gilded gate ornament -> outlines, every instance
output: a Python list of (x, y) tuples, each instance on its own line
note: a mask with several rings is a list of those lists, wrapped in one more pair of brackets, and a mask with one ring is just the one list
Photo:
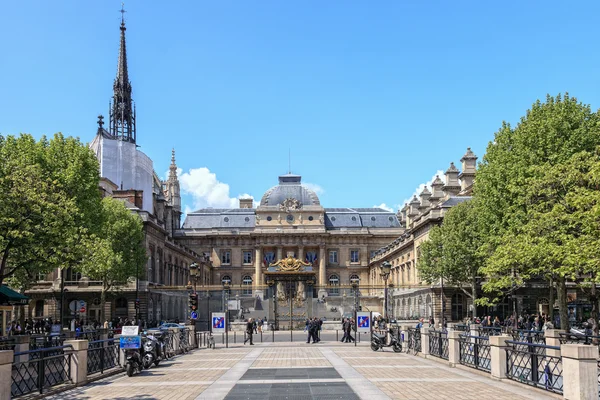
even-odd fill
[(311, 264), (295, 258), (291, 256), (289, 256), (274, 263), (270, 263), (269, 266), (274, 267), (278, 267), (279, 271), (285, 272), (300, 271), (302, 267), (311, 266)]

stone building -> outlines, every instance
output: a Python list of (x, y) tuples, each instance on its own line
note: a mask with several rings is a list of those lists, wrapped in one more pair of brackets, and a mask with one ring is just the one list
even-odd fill
[[(210, 257), (213, 266), (211, 280), (217, 284), (226, 284), (237, 289), (238, 296), (249, 297), (254, 301), (248, 303), (249, 312), (259, 307), (264, 315), (289, 324), (289, 314), (302, 321), (308, 316), (313, 315), (327, 316), (325, 312), (335, 308), (338, 318), (343, 311), (352, 309), (344, 294), (353, 279), (363, 288), (370, 286), (369, 260), (375, 251), (403, 233), (404, 229), (394, 213), (380, 208), (324, 208), (315, 192), (303, 185), (299, 175), (287, 174), (279, 177), (279, 184), (266, 191), (258, 205), (254, 209), (252, 199), (240, 199), (239, 208), (227, 209), (205, 208), (189, 213), (181, 229), (175, 233), (176, 241), (198, 253)], [(269, 289), (268, 266), (289, 257), (301, 261), (307, 268), (302, 273), (287, 275), (284, 290), (292, 291), (299, 300), (292, 305), (298, 309), (298, 314), (291, 311), (285, 316), (272, 308), (274, 292)], [(364, 290), (362, 302), (366, 305), (370, 303), (375, 311), (379, 308), (379, 299), (368, 299), (368, 290)], [(289, 297), (281, 293), (284, 288), (282, 283), (277, 294), (280, 303), (289, 305)], [(311, 276), (306, 285), (300, 283), (302, 274)], [(327, 310), (323, 306), (322, 299), (327, 301)]]
[[(392, 267), (387, 283), (394, 285), (388, 296), (389, 300), (388, 312), (393, 316), (403, 319), (428, 318), (432, 315), (437, 320), (441, 314), (442, 305), (441, 296), (441, 283), (426, 286), (420, 277), (418, 267), (419, 250), (421, 243), (428, 239), (430, 229), (442, 223), (445, 213), (455, 205), (471, 199), (472, 189), (475, 177), (477, 156), (469, 148), (461, 159), (462, 171), (461, 173), (452, 162), (445, 173), (445, 182), (437, 175), (430, 188), (426, 187), (406, 205), (398, 213), (399, 220), (406, 229), (402, 234), (376, 252), (369, 260), (369, 271), (371, 281), (380, 286), (384, 285), (381, 275), (381, 264), (385, 261), (391, 262)], [(445, 308), (444, 316), (449, 322), (463, 319), (473, 304), (461, 289), (445, 286), (443, 292)]]
[[(100, 189), (103, 196), (110, 196), (122, 200), (127, 207), (142, 218), (148, 259), (142, 279), (132, 281), (125, 285), (114, 289), (104, 305), (100, 304), (100, 282), (95, 282), (70, 269), (61, 272), (57, 270), (43, 278), (26, 293), (32, 299), (25, 313), (30, 317), (52, 317), (59, 320), (62, 290), (64, 323), (76, 318), (91, 322), (100, 318), (100, 310), (104, 306), (104, 316), (109, 319), (138, 317), (145, 320), (184, 320), (187, 316), (187, 293), (184, 288), (189, 279), (189, 265), (195, 262), (200, 265), (199, 273), (205, 283), (210, 284), (210, 266), (201, 255), (174, 240), (174, 235), (181, 225), (181, 200), (174, 149), (172, 153), (168, 179), (163, 182), (154, 171), (152, 160), (139, 149), (136, 128), (136, 112), (132, 97), (132, 88), (128, 76), (125, 33), (126, 29), (123, 19), (120, 28), (120, 44), (117, 73), (113, 86), (113, 96), (109, 112), (109, 127), (105, 130), (103, 116), (99, 116), (97, 133), (89, 145), (98, 158), (101, 178)], [(135, 308), (137, 298), (140, 310)]]

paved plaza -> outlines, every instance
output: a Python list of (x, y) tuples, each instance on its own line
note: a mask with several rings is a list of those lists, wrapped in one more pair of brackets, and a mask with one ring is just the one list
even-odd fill
[(217, 400), (268, 399), (296, 400), (305, 399), (420, 399), (512, 399), (554, 399), (558, 397), (517, 383), (492, 380), (488, 375), (463, 368), (451, 368), (443, 363), (388, 350), (374, 353), (364, 341), (358, 346), (331, 341), (312, 344), (301, 342), (257, 343), (253, 346), (231, 343), (229, 348), (199, 349), (163, 363), (159, 366), (130, 377), (120, 374), (94, 382), (86, 386), (47, 397), (54, 400), (144, 399), (148, 400), (203, 399)]

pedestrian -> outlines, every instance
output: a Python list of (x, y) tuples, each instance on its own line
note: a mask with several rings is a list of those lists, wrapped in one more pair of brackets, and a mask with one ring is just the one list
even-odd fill
[(345, 318), (342, 323), (342, 326), (343, 336), (341, 340), (342, 343), (345, 343), (347, 338), (347, 334), (346, 325), (348, 321), (348, 318)]
[(257, 328), (257, 324), (256, 320), (253, 320), (253, 330), (255, 334), (258, 334)]
[(253, 335), (254, 327), (253, 319), (251, 318), (249, 318), (246, 327), (246, 335), (247, 335), (244, 341), (244, 346), (248, 340), (249, 342), (250, 340), (250, 345), (254, 345), (252, 335)]
[(314, 321), (309, 318), (309, 319), (306, 320), (306, 325), (308, 333), (307, 336), (307, 344), (311, 342), (311, 340), (313, 337), (313, 333)]

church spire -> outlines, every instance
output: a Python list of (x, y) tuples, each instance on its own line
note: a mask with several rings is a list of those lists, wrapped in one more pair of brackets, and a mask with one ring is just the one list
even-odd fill
[(122, 5), (121, 13), (122, 19), (120, 29), (120, 44), (117, 73), (113, 86), (113, 97), (110, 112), (110, 134), (117, 139), (136, 143), (135, 114), (135, 107), (132, 100), (131, 94), (132, 90), (128, 75), (125, 32), (126, 30), (124, 15), (125, 11)]

